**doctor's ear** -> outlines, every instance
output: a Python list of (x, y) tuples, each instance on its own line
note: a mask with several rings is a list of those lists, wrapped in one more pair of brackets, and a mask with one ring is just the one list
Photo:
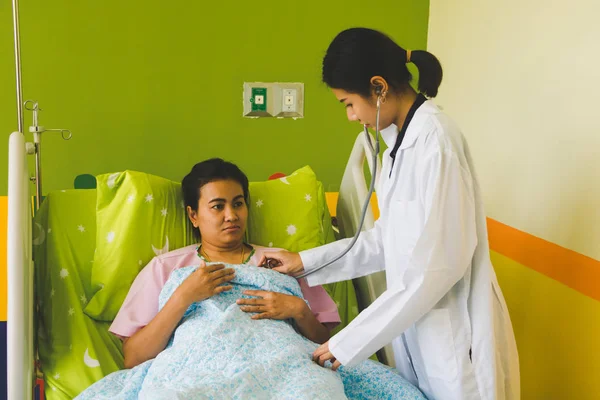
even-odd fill
[(383, 77), (379, 76), (373, 76), (370, 80), (374, 94), (379, 97), (380, 95), (383, 101), (385, 101), (385, 98), (387, 94), (389, 87), (387, 82)]

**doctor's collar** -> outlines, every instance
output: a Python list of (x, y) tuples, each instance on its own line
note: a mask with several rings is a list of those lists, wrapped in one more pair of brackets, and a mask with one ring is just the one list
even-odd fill
[[(406, 133), (411, 122), (416, 112), (427, 100), (427, 99), (423, 94), (419, 93), (416, 99), (410, 109), (403, 123), (402, 127), (398, 133), (394, 146), (389, 155), (392, 159), (392, 166), (390, 170), (390, 177), (395, 161), (396, 155), (399, 150), (407, 147), (413, 144), (408, 142), (403, 143)], [(403, 145), (404, 143), (404, 147), (400, 147)], [(414, 137), (410, 139), (415, 139)]]
[(385, 143), (387, 147), (391, 148), (394, 146), (398, 133), (398, 128), (393, 122), (391, 125), (386, 128), (382, 129), (380, 132), (381, 137)]

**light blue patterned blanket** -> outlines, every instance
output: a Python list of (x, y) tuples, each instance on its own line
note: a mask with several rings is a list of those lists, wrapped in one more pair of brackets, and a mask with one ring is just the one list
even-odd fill
[[(78, 399), (237, 399), (424, 399), (420, 392), (387, 366), (368, 360), (353, 368), (341, 368), (336, 372), (312, 362), (311, 354), (319, 346), (297, 333), (290, 321), (265, 320), (251, 320), (250, 314), (242, 312), (236, 302), (238, 298), (249, 297), (242, 293), (246, 290), (265, 290), (303, 297), (297, 280), (274, 271), (247, 265), (230, 265), (236, 272), (233, 289), (190, 306), (166, 347), (157, 357), (129, 370), (118, 371), (97, 382), (79, 395)], [(161, 292), (159, 300), (160, 310), (177, 288), (198, 266), (191, 266), (174, 271)]]

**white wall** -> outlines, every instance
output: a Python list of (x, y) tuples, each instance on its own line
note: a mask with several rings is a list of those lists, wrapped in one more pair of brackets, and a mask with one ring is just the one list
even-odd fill
[(477, 165), (488, 216), (511, 226), (596, 259), (600, 257), (600, 0), (559, 1), (555, 0), (431, 0), (428, 50), (440, 58), (445, 75), (437, 102), (459, 122), (467, 137)]

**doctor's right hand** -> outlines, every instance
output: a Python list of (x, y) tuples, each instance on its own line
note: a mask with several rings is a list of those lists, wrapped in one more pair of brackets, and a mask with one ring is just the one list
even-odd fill
[(277, 263), (272, 269), (286, 275), (295, 276), (300, 274), (305, 270), (299, 253), (284, 251), (265, 251), (258, 265), (263, 265), (267, 263), (267, 260), (273, 260)]

